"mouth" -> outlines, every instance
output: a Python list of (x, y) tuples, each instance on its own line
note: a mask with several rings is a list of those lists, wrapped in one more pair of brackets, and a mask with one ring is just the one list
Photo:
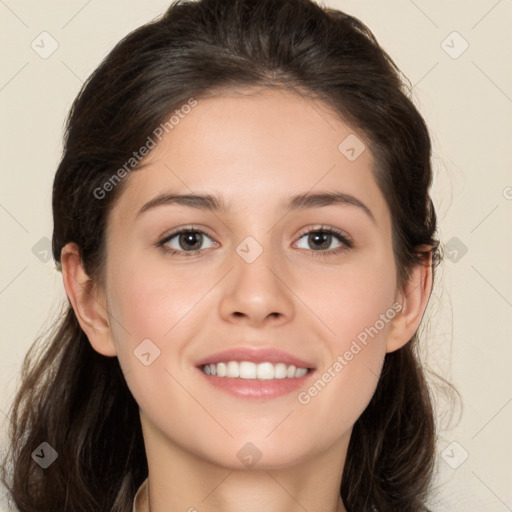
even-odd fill
[(207, 375), (223, 378), (234, 378), (248, 380), (256, 379), (261, 380), (290, 379), (294, 379), (303, 377), (310, 372), (310, 368), (298, 367), (281, 362), (274, 364), (268, 361), (257, 364), (249, 361), (227, 361), (216, 363), (206, 364), (201, 366), (202, 371)]
[(198, 362), (196, 366), (200, 371), (208, 384), (216, 388), (239, 398), (249, 398), (263, 400), (267, 400), (288, 394), (305, 385), (306, 380), (316, 371), (311, 363), (276, 349), (237, 348), (212, 355)]

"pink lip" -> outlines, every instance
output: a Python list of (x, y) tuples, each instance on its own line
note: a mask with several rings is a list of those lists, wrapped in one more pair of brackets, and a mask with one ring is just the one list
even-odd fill
[(299, 368), (308, 368), (312, 369), (313, 365), (310, 363), (278, 349), (270, 348), (261, 348), (237, 347), (238, 348), (229, 349), (213, 354), (199, 360), (196, 364), (197, 368), (207, 364), (216, 364), (220, 362), (236, 361), (240, 362), (245, 361), (256, 363), (268, 362), (275, 364), (281, 362), (289, 365), (293, 365)]
[(238, 398), (262, 400), (264, 401), (285, 395), (297, 390), (305, 385), (305, 381), (315, 372), (311, 372), (302, 377), (268, 380), (246, 379), (224, 377), (208, 376), (200, 369), (198, 370), (208, 383), (217, 388)]

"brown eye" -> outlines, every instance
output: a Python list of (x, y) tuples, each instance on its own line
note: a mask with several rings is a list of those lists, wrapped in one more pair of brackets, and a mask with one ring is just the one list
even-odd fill
[(178, 244), (182, 249), (186, 250), (188, 249), (193, 250), (197, 250), (201, 248), (203, 235), (199, 233), (195, 232), (185, 232), (187, 233), (182, 233), (178, 235)]
[(166, 251), (169, 251), (174, 254), (178, 253), (182, 253), (185, 255), (189, 255), (186, 253), (195, 253), (201, 250), (214, 246), (214, 242), (208, 247), (204, 247), (203, 243), (207, 240), (212, 240), (207, 234), (200, 230), (187, 228), (189, 229), (183, 229), (173, 233), (157, 244)]
[[(298, 247), (302, 249), (309, 249), (315, 252), (317, 252), (326, 256), (330, 255), (337, 254), (352, 247), (352, 243), (346, 235), (338, 231), (331, 228), (323, 228), (311, 230), (303, 234), (300, 238), (306, 240), (305, 247)], [(333, 242), (335, 243), (334, 247), (332, 246)]]

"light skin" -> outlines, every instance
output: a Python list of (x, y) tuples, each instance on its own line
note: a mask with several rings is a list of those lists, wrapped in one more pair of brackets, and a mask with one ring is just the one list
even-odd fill
[[(417, 265), (405, 287), (399, 287), (392, 247), (391, 213), (373, 175), (373, 160), (369, 147), (352, 162), (337, 147), (350, 133), (364, 139), (324, 105), (290, 91), (266, 89), (224, 93), (202, 100), (149, 154), (142, 169), (132, 173), (109, 218), (104, 280), (92, 282), (82, 267), (76, 244), (65, 245), (61, 258), (65, 288), (80, 323), (97, 353), (118, 357), (128, 385), (139, 406), (149, 469), (149, 493), (151, 512), (189, 510), (192, 506), (199, 511), (345, 511), (338, 492), (352, 427), (374, 393), (385, 355), (406, 345), (418, 327), (431, 291), (432, 275), (429, 265)], [(301, 391), (306, 391), (341, 356), (364, 329), (371, 326), (396, 303), (402, 308), (323, 389), (306, 404), (299, 403), (296, 391), (267, 401), (235, 397), (210, 385), (195, 366), (199, 358), (232, 347), (275, 347), (314, 364), (315, 371)], [(176, 204), (158, 205), (138, 214), (144, 205), (160, 194), (211, 194), (226, 201), (227, 211), (213, 211)], [(366, 206), (346, 203), (287, 211), (285, 207), (292, 195), (322, 192), (340, 192)], [(177, 236), (166, 243), (180, 254), (165, 253), (157, 244), (177, 229), (193, 225), (206, 235), (195, 235), (200, 250), (187, 257), (192, 248)], [(350, 248), (333, 236), (319, 248), (307, 233), (317, 233), (321, 227), (340, 230), (353, 241)], [(264, 251), (250, 264), (235, 251), (246, 237), (252, 237)], [(147, 338), (160, 349), (160, 355), (146, 367), (133, 352)], [(262, 456), (254, 467), (245, 467), (236, 453), (251, 442)]]

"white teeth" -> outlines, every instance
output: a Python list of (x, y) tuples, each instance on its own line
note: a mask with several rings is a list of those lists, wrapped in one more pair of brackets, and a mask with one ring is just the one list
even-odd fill
[(255, 363), (249, 362), (240, 362), (239, 365), (239, 372), (240, 378), (247, 379), (255, 379), (257, 375), (257, 367)]
[(274, 369), (274, 365), (270, 363), (264, 362), (266, 363), (262, 363), (258, 364), (257, 369), (257, 375), (258, 379), (263, 380), (270, 380), (274, 379), (275, 372)]
[(257, 364), (252, 362), (244, 361), (240, 362), (234, 361), (216, 363), (203, 365), (202, 369), (205, 374), (220, 377), (226, 377), (246, 379), (268, 380), (290, 378), (299, 378), (304, 376), (310, 371), (306, 368), (298, 368), (293, 365), (288, 366), (284, 363), (273, 364), (269, 362), (265, 362)]
[(217, 369), (217, 376), (220, 377), (225, 377), (227, 374), (227, 367), (225, 363), (219, 363), (216, 365)]
[(274, 377), (277, 379), (281, 379), (286, 378), (287, 374), (287, 369), (285, 364), (283, 363), (277, 363), (274, 367)]
[(235, 378), (240, 376), (239, 369), (239, 365), (236, 361), (231, 361), (227, 363), (227, 371), (226, 376), (228, 377)]
[(296, 372), (296, 368), (294, 365), (290, 365), (287, 369), (287, 375), (285, 375), (289, 378), (293, 378), (295, 376)]
[(301, 377), (307, 374), (307, 369), (303, 368), (298, 368), (296, 372), (296, 377)]

